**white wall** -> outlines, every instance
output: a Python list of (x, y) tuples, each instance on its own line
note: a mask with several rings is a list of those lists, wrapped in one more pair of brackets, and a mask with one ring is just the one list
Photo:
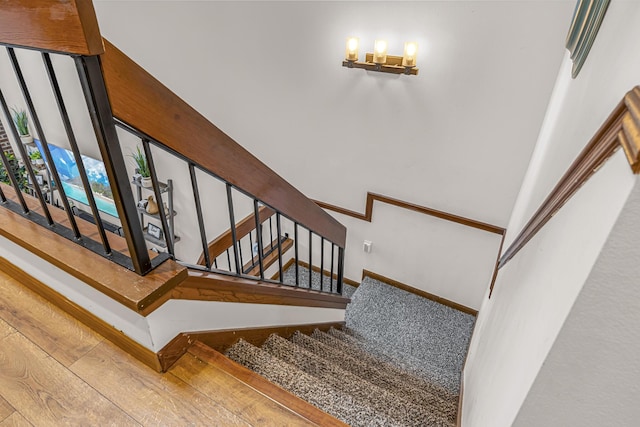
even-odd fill
[[(562, 56), (564, 38), (574, 2), (253, 2), (95, 1), (102, 34), (309, 197), (363, 212), (367, 190), (502, 226), (506, 224), (535, 141)], [(431, 218), (417, 219), (414, 213), (376, 205), (373, 225), (345, 219), (350, 237), (346, 257), (347, 276), (358, 280), (363, 267), (426, 290), (477, 308), (498, 248), (493, 235), (479, 237), (476, 231), (451, 233), (462, 237), (454, 242)], [(346, 36), (360, 36), (362, 58), (377, 36), (390, 41), (390, 54), (401, 54), (404, 41), (418, 40), (420, 75), (413, 78), (341, 68)], [(458, 262), (439, 263), (433, 256), (442, 248), (465, 248)], [(184, 259), (199, 255), (198, 245), (186, 238), (177, 245), (178, 255)], [(363, 258), (362, 239), (374, 240), (373, 256)], [(186, 233), (180, 221), (192, 221), (187, 214), (176, 217), (178, 233)], [(188, 194), (176, 196), (181, 206), (189, 204)], [(396, 262), (401, 253), (409, 258)], [(457, 268), (445, 275), (452, 263)]]
[[(493, 296), (483, 303), (471, 343), (467, 365), (464, 372), (465, 390), (462, 412), (464, 426), (508, 426), (512, 424), (554, 341), (582, 288), (636, 180), (630, 170), (623, 153), (620, 149), (608, 162), (499, 273)], [(639, 83), (640, 61), (635, 44), (640, 36), (640, 3), (612, 1), (590, 55), (577, 79), (571, 81), (567, 74), (558, 77), (554, 97), (534, 155), (510, 222), (508, 236), (512, 239), (573, 160), (627, 91)], [(568, 74), (569, 67), (565, 63), (560, 72)]]
[(344, 321), (345, 310), (341, 309), (274, 305), (177, 300), (170, 300), (145, 318), (86, 284), (29, 252), (5, 238), (0, 238), (0, 256), (5, 258), (15, 265), (75, 303), (84, 308), (143, 346), (155, 352), (159, 351), (171, 340), (182, 332), (200, 331), (281, 325), (309, 324)]
[[(335, 214), (336, 218), (348, 228), (347, 247), (352, 249), (346, 258), (345, 277), (360, 281), (363, 268), (474, 309), (479, 309), (487, 286), (492, 276), (500, 243), (502, 236), (490, 233), (415, 212), (405, 211), (390, 205), (374, 202), (373, 222), (367, 223), (345, 215)], [(374, 242), (371, 253), (365, 253), (362, 248), (364, 239)]]
[(640, 312), (637, 307), (640, 296), (637, 275), (637, 261), (640, 257), (640, 228), (637, 223), (640, 216), (640, 187), (637, 183), (632, 194), (610, 235), (584, 286), (551, 349), (514, 423), (517, 427), (532, 426), (560, 427), (565, 426), (597, 427), (606, 425), (625, 426), (637, 425), (640, 415), (640, 408), (637, 401), (640, 391)]
[(623, 152), (619, 152), (595, 175), (499, 273), (491, 300), (482, 305), (474, 332), (464, 373), (463, 426), (509, 427), (517, 413), (576, 297), (580, 291), (635, 181)]

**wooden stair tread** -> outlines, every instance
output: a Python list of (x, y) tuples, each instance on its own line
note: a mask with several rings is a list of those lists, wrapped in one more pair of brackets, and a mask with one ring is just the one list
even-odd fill
[(239, 364), (230, 360), (220, 353), (200, 342), (196, 341), (187, 352), (202, 361), (207, 363), (221, 371), (225, 372), (258, 392), (262, 394), (303, 418), (313, 425), (324, 426), (347, 426), (345, 424), (278, 386), (270, 382), (261, 376)]
[[(82, 248), (77, 244), (51, 231), (8, 209), (4, 209), (0, 218), (0, 235), (15, 243), (129, 308), (146, 316), (170, 297), (172, 289), (188, 277), (187, 269), (171, 260), (166, 261), (145, 276), (141, 276), (97, 254)], [(8, 199), (17, 200), (13, 187), (0, 183), (2, 190)], [(51, 214), (55, 220), (68, 220), (64, 211), (52, 207)], [(28, 206), (33, 206), (35, 213), (40, 209), (38, 200), (24, 193)], [(95, 226), (77, 217), (78, 224), (81, 230), (95, 230)], [(111, 235), (108, 240), (114, 242), (115, 249), (125, 241), (121, 236)]]

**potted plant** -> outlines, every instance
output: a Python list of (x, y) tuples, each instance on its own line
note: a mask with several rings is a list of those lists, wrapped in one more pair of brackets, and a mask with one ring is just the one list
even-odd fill
[(148, 188), (152, 186), (152, 183), (150, 175), (150, 171), (147, 160), (145, 154), (141, 151), (139, 146), (136, 146), (137, 150), (130, 155), (134, 160), (136, 168), (136, 172), (141, 175), (141, 185)]
[(12, 108), (13, 120), (16, 126), (21, 139), (22, 143), (26, 144), (33, 143), (33, 137), (29, 134), (28, 119), (27, 112), (23, 109)]
[[(27, 186), (27, 181), (25, 167), (20, 165), (18, 160), (13, 153), (6, 151), (5, 152), (9, 165), (9, 167), (15, 177), (18, 183), (20, 190), (25, 191)], [(0, 182), (10, 184), (11, 182), (8, 173), (0, 161)]]
[(40, 166), (44, 164), (44, 161), (41, 154), (39, 150), (33, 150), (29, 155), (30, 158), (35, 165)]

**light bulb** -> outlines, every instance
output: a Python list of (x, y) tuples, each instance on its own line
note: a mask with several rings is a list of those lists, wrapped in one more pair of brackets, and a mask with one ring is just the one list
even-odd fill
[(413, 42), (406, 42), (404, 48), (404, 53), (402, 61), (402, 65), (406, 67), (416, 67), (417, 43)]
[(387, 42), (384, 40), (376, 40), (374, 44), (374, 49), (373, 62), (377, 64), (383, 64), (386, 62), (387, 52)]
[(346, 51), (345, 58), (349, 61), (357, 61), (358, 59), (358, 51), (359, 39), (355, 37), (351, 37), (347, 39), (346, 47)]

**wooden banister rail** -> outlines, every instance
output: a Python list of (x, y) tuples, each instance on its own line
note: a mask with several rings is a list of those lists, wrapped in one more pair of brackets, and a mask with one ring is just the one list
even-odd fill
[(155, 139), (185, 159), (191, 159), (200, 167), (211, 172), (321, 236), (344, 248), (346, 237), (346, 228), (237, 143), (109, 42), (104, 39), (105, 51), (101, 58), (104, 75), (114, 116), (120, 120)]
[(621, 145), (624, 150), (632, 170), (636, 174), (640, 173), (640, 87), (637, 86), (630, 91), (625, 96), (570, 167), (552, 191), (505, 252), (500, 259), (498, 268), (501, 268), (523, 248), (527, 243), (603, 164)]
[(5, 0), (0, 3), (0, 43), (47, 51), (90, 56), (102, 54), (104, 50), (95, 12), (91, 0)]

